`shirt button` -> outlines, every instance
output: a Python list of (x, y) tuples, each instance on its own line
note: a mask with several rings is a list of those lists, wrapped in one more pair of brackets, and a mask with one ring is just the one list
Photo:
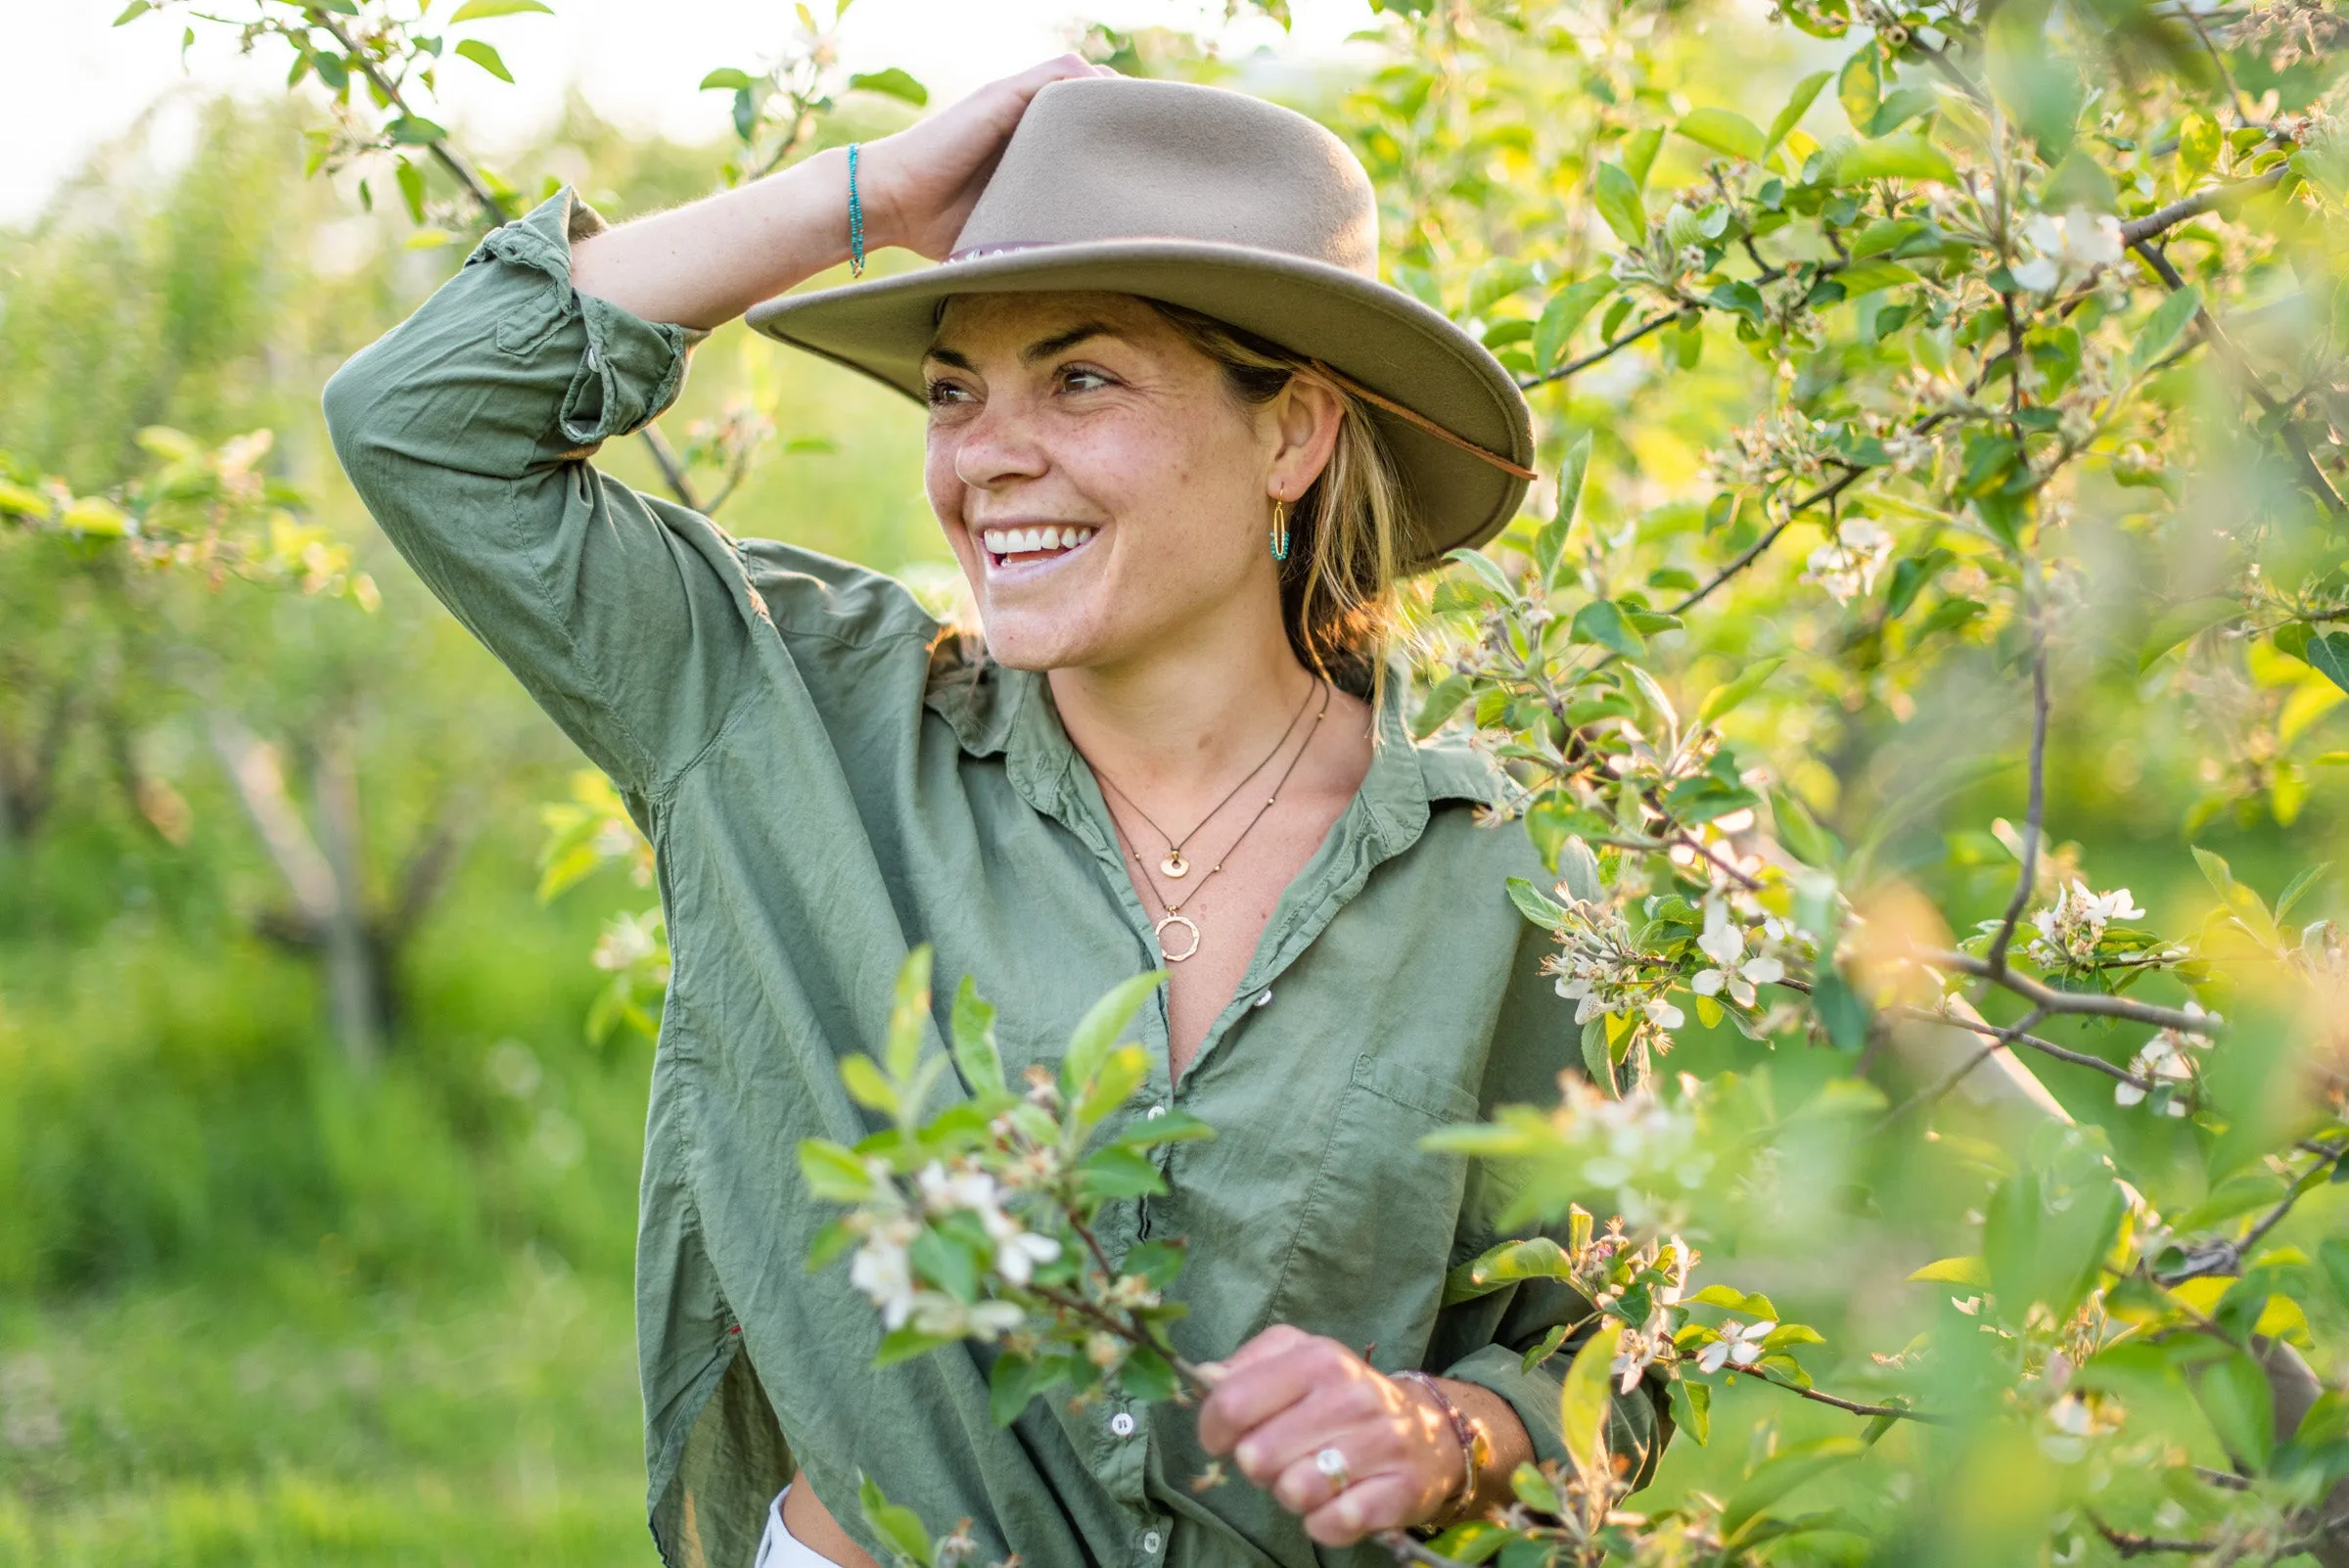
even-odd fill
[(1257, 997), (1252, 1005), (1257, 1008), (1265, 1007), (1272, 1001), (1273, 993), (1270, 989), (1267, 989)]
[(1163, 1544), (1162, 1536), (1156, 1531), (1149, 1531), (1144, 1534), (1141, 1540), (1141, 1547), (1145, 1554), (1155, 1555), (1160, 1549)]
[(1135, 1428), (1134, 1418), (1129, 1412), (1120, 1411), (1113, 1415), (1110, 1421), (1110, 1428), (1115, 1436), (1122, 1438), (1130, 1436)]
[(1167, 1107), (1163, 1104), (1154, 1104), (1147, 1109), (1144, 1119), (1156, 1119), (1161, 1118), (1167, 1114)]

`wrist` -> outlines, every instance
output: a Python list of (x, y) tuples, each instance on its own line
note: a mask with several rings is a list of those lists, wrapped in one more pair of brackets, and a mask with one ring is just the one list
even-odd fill
[(1413, 1529), (1429, 1536), (1462, 1520), (1473, 1510), (1492, 1453), (1491, 1443), (1434, 1378), (1420, 1371), (1393, 1373), (1393, 1379), (1422, 1411), (1442, 1454), (1450, 1485), (1433, 1508)]

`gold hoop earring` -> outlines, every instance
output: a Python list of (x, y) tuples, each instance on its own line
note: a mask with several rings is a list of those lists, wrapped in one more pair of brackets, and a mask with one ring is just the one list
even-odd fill
[(1290, 536), (1288, 527), (1289, 502), (1275, 497), (1273, 520), (1270, 532), (1270, 554), (1275, 561), (1285, 563), (1290, 554)]

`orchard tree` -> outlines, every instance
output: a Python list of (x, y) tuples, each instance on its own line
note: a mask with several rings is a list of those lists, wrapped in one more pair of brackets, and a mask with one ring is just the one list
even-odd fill
[[(1559, 1100), (1440, 1134), (1449, 1149), (1523, 1165), (1522, 1238), (1457, 1271), (1455, 1296), (1539, 1274), (1572, 1282), (1590, 1310), (1530, 1357), (1563, 1356), (1570, 1466), (1520, 1471), (1512, 1509), (1398, 1554), (1463, 1563), (2349, 1559), (2344, 1154), (2349, 1152), (2348, 957), (2317, 841), (2339, 816), (2326, 716), (2349, 690), (2349, 300), (2341, 13), (2318, 0), (1880, 5), (1873, 0), (1782, 0), (1768, 31), (1693, 6), (1383, 0), (1373, 69), (1319, 112), (1353, 141), (1380, 184), (1395, 281), (1480, 333), (1534, 399), (1548, 482), (1496, 546), (1466, 553), (1417, 601), (1418, 728), (1469, 734), (1513, 781), (1511, 810), (1548, 861), (1593, 861), (1603, 899), (1515, 885), (1518, 907), (1556, 936), (1557, 1028), (1583, 1062)], [(1140, 1160), (1117, 1111), (1136, 1076), (1117, 1038), (1139, 991), (1083, 1021), (1054, 1082), (1004, 1084), (968, 988), (951, 1007), (950, 1055), (924, 1050), (932, 1010), (918, 965), (903, 979), (889, 1060), (845, 1070), (881, 1128), (858, 1148), (804, 1151), (809, 1183), (846, 1208), (827, 1243), (871, 1287), (891, 1357), (972, 1336), (1004, 1346), (1000, 1415), (1116, 1377), (1136, 1397), (1185, 1398), (1200, 1385), (1164, 1340), (1180, 1250), (1110, 1260), (1089, 1243), (1092, 1214)], [(233, 23), (329, 95), (314, 162), (396, 193), (430, 245), (514, 215), (521, 200), (430, 117), (439, 70), (507, 71), (472, 24), (534, 4), (477, 0), (435, 22), (425, 6), (252, 0)], [(817, 146), (852, 87), (921, 101), (903, 73), (841, 78), (827, 29), (806, 28), (769, 69), (719, 68), (703, 85), (733, 96), (735, 147), (713, 180), (754, 178)], [(1643, 1512), (1599, 1442), (1606, 1398), (1662, 1382), (1684, 1433), (1672, 1499)], [(593, 784), (552, 815), (547, 889), (644, 853)], [(657, 926), (608, 936), (606, 1020), (650, 1023), (666, 968)], [(744, 465), (757, 412), (655, 458), (680, 498)], [(2156, 919), (2074, 840), (2173, 885), (2165, 864), (2198, 867), (2208, 900)], [(906, 1562), (959, 1561), (970, 1549), (867, 1490), (867, 1518)], [(1109, 38), (1125, 67), (1198, 69), (1198, 58)]]

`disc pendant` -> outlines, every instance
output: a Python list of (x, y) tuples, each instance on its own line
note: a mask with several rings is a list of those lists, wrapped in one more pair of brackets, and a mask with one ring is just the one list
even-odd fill
[(1187, 860), (1178, 849), (1171, 849), (1162, 859), (1160, 866), (1161, 871), (1170, 878), (1180, 879), (1186, 876), (1189, 868)]
[[(1180, 962), (1194, 955), (1199, 948), (1201, 940), (1199, 929), (1188, 917), (1171, 912), (1159, 920), (1154, 927), (1154, 934), (1161, 940), (1163, 955), (1168, 962)], [(1182, 927), (1189, 934), (1189, 944), (1181, 952), (1174, 951), (1166, 939), (1169, 928), (1174, 926)]]

